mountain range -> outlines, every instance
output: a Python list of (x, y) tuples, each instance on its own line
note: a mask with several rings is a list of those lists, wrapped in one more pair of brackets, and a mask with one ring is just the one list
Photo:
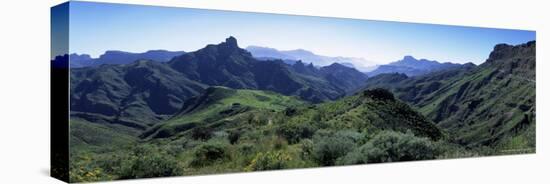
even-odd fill
[(284, 95), (295, 96), (314, 103), (337, 99), (362, 86), (367, 79), (366, 75), (354, 69), (338, 64), (334, 64), (324, 67), (318, 68), (298, 62), (293, 65), (286, 64), (281, 60), (274, 60), (260, 61), (255, 58), (247, 51), (238, 47), (237, 40), (231, 36), (226, 41), (216, 45), (212, 44), (196, 51), (179, 55), (166, 62), (159, 62), (141, 59), (128, 64), (115, 64), (92, 67), (75, 68), (71, 70), (71, 111), (73, 116), (83, 119), (118, 124), (141, 130), (166, 119), (180, 109), (185, 101), (192, 97), (200, 94), (209, 86), (224, 86), (236, 89), (252, 89), (273, 91)]
[(70, 59), (70, 68), (76, 68), (92, 66), (98, 66), (104, 64), (128, 64), (141, 59), (148, 60), (152, 60), (160, 62), (166, 62), (174, 57), (186, 53), (183, 51), (178, 51), (156, 50), (150, 50), (146, 52), (140, 53), (134, 53), (122, 51), (110, 50), (101, 55), (97, 58), (93, 58), (87, 54), (78, 54), (74, 53), (69, 55)]
[[(245, 49), (251, 53), (254, 58), (261, 61), (268, 60), (280, 60), (289, 65), (293, 65), (299, 61), (303, 63), (311, 63), (317, 68), (330, 65), (336, 63), (350, 68), (354, 68), (370, 76), (375, 76), (384, 73), (402, 73), (410, 76), (421, 75), (436, 71), (450, 69), (458, 66), (461, 64), (449, 63), (440, 63), (436, 61), (422, 59), (418, 60), (411, 56), (406, 56), (401, 60), (384, 65), (366, 64), (364, 63), (371, 63), (366, 60), (361, 58), (343, 57), (331, 57), (314, 54), (313, 52), (302, 49), (284, 51), (280, 51), (272, 48), (255, 46), (249, 46)], [(135, 53), (122, 51), (110, 50), (96, 58), (92, 58), (89, 54), (78, 54), (74, 53), (69, 55), (71, 68), (93, 67), (105, 64), (128, 64), (138, 60), (150, 60), (160, 62), (168, 62), (173, 58), (186, 53), (182, 51), (150, 50), (142, 53)]]
[(369, 78), (366, 84), (367, 88), (386, 88), (396, 94), (398, 98), (411, 104), (419, 109), (422, 113), (452, 134), (455, 142), (471, 147), (480, 146), (486, 146), (497, 147), (502, 150), (511, 149), (518, 149), (535, 146), (535, 137), (534, 132), (536, 111), (535, 98), (535, 71), (536, 43), (534, 41), (515, 46), (503, 44), (496, 45), (487, 60), (482, 64), (478, 66), (470, 64), (432, 73), (428, 75), (409, 77), (403, 74), (383, 74)]
[(318, 55), (310, 51), (302, 49), (289, 50), (281, 51), (273, 48), (257, 46), (249, 46), (245, 48), (255, 57), (261, 59), (277, 59), (286, 60), (290, 65), (294, 61), (300, 60), (305, 63), (312, 63), (316, 66), (326, 66), (330, 65), (334, 63), (338, 63), (343, 64), (347, 66), (353, 67), (360, 71), (365, 72), (369, 71), (373, 69), (376, 64), (362, 58), (348, 57), (344, 57), (340, 56), (334, 57)]
[(437, 71), (450, 69), (460, 67), (461, 64), (450, 63), (446, 62), (447, 63), (441, 63), (437, 61), (430, 60), (424, 59), (417, 59), (412, 56), (404, 56), (404, 58), (400, 60), (387, 64), (378, 66), (376, 69), (366, 73), (369, 76), (374, 76), (385, 73), (402, 73), (408, 76), (414, 76), (421, 75)]
[[(121, 64), (108, 64), (70, 69), (70, 83), (70, 127), (71, 181), (93, 181), (105, 179), (139, 178), (157, 176), (189, 175), (357, 164), (466, 157), (518, 153), (534, 153), (536, 146), (536, 79), (535, 75), (536, 45), (534, 41), (519, 45), (497, 44), (486, 61), (478, 66), (469, 63), (462, 65), (415, 59), (409, 56), (391, 64), (402, 72), (379, 73), (370, 77), (345, 63), (334, 63), (320, 67), (311, 62), (273, 58), (259, 58), (238, 46), (237, 39), (230, 37), (223, 42), (208, 45), (194, 52), (180, 54), (166, 61), (143, 59)], [(63, 64), (69, 55), (56, 57), (52, 65)], [(143, 165), (155, 165), (154, 169)]]

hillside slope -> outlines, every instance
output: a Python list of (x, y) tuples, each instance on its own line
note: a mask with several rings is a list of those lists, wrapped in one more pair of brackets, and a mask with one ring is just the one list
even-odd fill
[[(317, 103), (342, 97), (351, 90), (359, 87), (367, 77), (359, 71), (336, 64), (319, 69), (302, 66), (306, 70), (300, 70), (299, 63), (291, 66), (280, 60), (259, 61), (252, 57), (250, 53), (238, 47), (236, 38), (230, 37), (223, 43), (209, 45), (202, 49), (175, 57), (170, 61), (165, 63), (148, 60), (140, 60), (125, 64), (114, 64), (92, 67), (72, 68), (71, 73), (71, 116), (93, 122), (111, 123), (127, 126), (142, 131), (157, 123), (162, 121), (178, 112), (182, 108), (184, 101), (203, 92), (208, 86), (223, 86), (238, 89), (252, 89), (273, 91), (289, 96), (297, 96), (304, 100)], [(109, 52), (111, 56), (116, 54)], [(108, 57), (114, 59), (119, 57)]]
[(185, 100), (202, 92), (206, 87), (206, 85), (190, 80), (183, 76), (178, 72), (168, 67), (164, 64), (152, 61), (141, 60), (137, 62), (125, 65), (107, 65), (94, 68), (80, 68), (71, 70), (71, 116), (73, 116), (95, 122), (105, 122), (123, 125), (142, 130), (150, 126), (163, 120), (179, 110)]
[(180, 112), (176, 114), (169, 120), (159, 125), (152, 128), (141, 135), (142, 138), (152, 137), (153, 138), (161, 138), (170, 137), (179, 134), (184, 134), (190, 130), (198, 128), (221, 128), (226, 129), (232, 126), (242, 126), (242, 123), (249, 122), (254, 118), (260, 118), (265, 119), (268, 123), (271, 114), (289, 107), (305, 104), (307, 103), (295, 97), (284, 96), (270, 91), (244, 90), (237, 90), (225, 87), (210, 87), (202, 94), (186, 101)]
[(515, 46), (500, 44), (496, 46), (485, 63), (477, 67), (470, 67), (436, 73), (429, 75), (409, 78), (393, 74), (370, 78), (367, 82), (368, 88), (384, 87), (397, 94), (399, 98), (412, 104), (416, 107), (425, 115), (453, 134), (456, 142), (473, 147), (482, 146), (500, 147), (502, 150), (511, 149), (534, 148), (535, 104), (535, 41)]
[[(169, 62), (170, 66), (184, 75), (188, 78), (211, 86), (224, 86), (236, 89), (254, 89), (274, 91), (286, 95), (294, 95), (306, 100), (314, 102), (318, 102), (336, 99), (344, 95), (349, 88), (357, 88), (359, 85), (348, 87), (339, 86), (339, 83), (332, 83), (333, 79), (327, 80), (324, 75), (306, 74), (294, 70), (293, 66), (286, 64), (281, 60), (274, 60), (260, 61), (256, 59), (247, 51), (238, 47), (237, 40), (233, 37), (229, 37), (226, 41), (216, 45), (209, 45), (195, 52), (185, 54), (175, 58)], [(366, 76), (363, 78), (349, 78), (354, 76), (339, 76), (338, 80), (365, 80)], [(303, 63), (297, 63), (294, 65), (299, 65)], [(318, 73), (320, 71), (311, 70)]]
[(197, 128), (211, 128), (215, 130), (222, 130), (246, 125), (253, 121), (259, 123), (253, 126), (264, 125), (292, 125), (302, 126), (306, 125), (320, 129), (364, 131), (374, 134), (383, 130), (389, 130), (403, 132), (412, 131), (415, 135), (429, 137), (433, 139), (440, 139), (444, 135), (437, 126), (404, 103), (394, 98), (390, 92), (380, 89), (363, 91), (351, 96), (331, 102), (327, 102), (315, 105), (309, 104), (298, 99), (266, 91), (244, 90), (238, 90), (222, 87), (210, 87), (204, 93), (185, 102), (184, 108), (174, 117), (158, 126), (152, 128), (140, 137), (164, 138), (183, 133), (188, 133)]

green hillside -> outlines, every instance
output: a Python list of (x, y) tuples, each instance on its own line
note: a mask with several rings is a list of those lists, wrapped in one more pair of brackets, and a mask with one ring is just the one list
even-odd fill
[(95, 123), (87, 122), (83, 120), (71, 120), (70, 125), (70, 151), (80, 151), (89, 149), (94, 150), (94, 149), (111, 148), (115, 146), (119, 146), (124, 145), (135, 143), (137, 140), (134, 132), (130, 128), (125, 131), (125, 127), (117, 125), (104, 125)]
[[(300, 100), (296, 97), (290, 97), (267, 91), (249, 90), (237, 90), (224, 87), (210, 87), (202, 94), (186, 101), (181, 111), (168, 120), (148, 129), (134, 139), (114, 141), (118, 133), (121, 138), (126, 137), (122, 132), (108, 131), (101, 126), (85, 127), (77, 121), (74, 125), (76, 130), (88, 131), (92, 134), (80, 133), (74, 139), (75, 145), (92, 147), (98, 145), (108, 148), (119, 147), (119, 149), (83, 149), (73, 152), (74, 157), (83, 159), (71, 163), (71, 168), (79, 168), (73, 177), (74, 181), (92, 181), (107, 178), (138, 178), (160, 176), (187, 175), (310, 167), (350, 164), (370, 163), (430, 159), (434, 159), (445, 155), (444, 145), (445, 135), (436, 125), (385, 90), (377, 89), (364, 91), (335, 101), (318, 104), (311, 104)], [(154, 171), (142, 164), (157, 165)], [(94, 137), (99, 142), (92, 144), (87, 141)], [(396, 144), (379, 144), (379, 142), (393, 142)], [(87, 174), (92, 173), (94, 177), (81, 177)], [(377, 152), (363, 152), (366, 148)], [(397, 149), (404, 151), (395, 155)]]
[(502, 44), (496, 45), (486, 62), (478, 66), (468, 64), (413, 77), (402, 74), (383, 74), (367, 79), (365, 88), (358, 90), (354, 89), (366, 78), (355, 70), (337, 64), (321, 69), (299, 63), (291, 66), (279, 61), (259, 61), (237, 46), (235, 38), (230, 37), (225, 42), (177, 57), (167, 63), (140, 61), (123, 65), (105, 65), (94, 68), (80, 68), (71, 73), (70, 178), (72, 182), (223, 173), (388, 162), (454, 158), (536, 152), (536, 122), (535, 41), (515, 46)]
[(71, 117), (93, 122), (99, 122), (123, 125), (141, 131), (147, 130), (159, 123), (163, 122), (177, 113), (182, 107), (184, 102), (193, 97), (199, 95), (207, 88), (211, 86), (223, 86), (235, 89), (251, 89), (275, 92), (289, 96), (296, 96), (304, 100), (315, 103), (336, 99), (341, 97), (351, 90), (359, 88), (366, 79), (366, 75), (354, 69), (337, 64), (317, 69), (313, 65), (306, 67), (302, 62), (293, 65), (289, 65), (278, 59), (262, 61), (256, 59), (246, 50), (239, 48), (237, 41), (234, 37), (228, 37), (226, 41), (218, 44), (212, 44), (196, 51), (180, 55), (165, 63), (151, 60), (139, 60), (126, 64), (107, 64), (71, 69), (70, 75), (70, 99)]
[(470, 147), (488, 146), (499, 149), (493, 154), (509, 153), (509, 149), (519, 152), (534, 152), (535, 142), (534, 130), (535, 122), (535, 41), (524, 44), (515, 46), (505, 45), (497, 45), (487, 61), (479, 66), (445, 71), (423, 76), (413, 77), (408, 77), (396, 74), (388, 74), (367, 80), (367, 87), (381, 87), (389, 89), (401, 99), (413, 105), (421, 112), (451, 134), (455, 142)]
[(143, 130), (150, 126), (162, 121), (178, 111), (185, 100), (193, 96), (201, 93), (207, 86), (194, 81), (189, 80), (179, 73), (162, 63), (145, 60), (141, 60), (130, 64), (122, 65), (103, 65), (96, 68), (80, 68), (71, 70), (71, 116), (94, 122), (98, 121), (124, 125), (139, 130)]
[(141, 137), (144, 138), (150, 137), (157, 138), (161, 138), (173, 136), (178, 133), (181, 134), (194, 128), (226, 128), (232, 125), (239, 124), (243, 121), (251, 121), (247, 119), (261, 118), (272, 121), (268, 116), (289, 107), (301, 105), (307, 103), (295, 97), (284, 96), (270, 91), (242, 90), (236, 90), (224, 87), (209, 87), (202, 95), (189, 99), (185, 104), (181, 112), (175, 115), (169, 120), (143, 133)]

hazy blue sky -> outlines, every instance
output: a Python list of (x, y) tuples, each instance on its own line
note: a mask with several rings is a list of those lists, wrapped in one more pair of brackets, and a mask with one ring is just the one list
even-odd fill
[(446, 62), (471, 62), (479, 64), (485, 60), (496, 43), (520, 44), (535, 39), (535, 32), (529, 31), (418, 24), (361, 20), (251, 13), (145, 6), (93, 3), (72, 1), (70, 11), (70, 53), (86, 53), (96, 57), (108, 50), (119, 50), (137, 52), (155, 49), (194, 51), (207, 45), (221, 42), (227, 37), (231, 35), (237, 38), (241, 48), (251, 45), (265, 46), (282, 50), (286, 50), (302, 48), (322, 55), (335, 56), (361, 57), (377, 63), (388, 63), (399, 59), (406, 55)]

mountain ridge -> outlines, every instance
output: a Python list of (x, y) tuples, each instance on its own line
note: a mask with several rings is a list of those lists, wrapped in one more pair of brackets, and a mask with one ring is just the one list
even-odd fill
[[(296, 96), (308, 101), (316, 103), (339, 98), (346, 95), (346, 93), (359, 87), (366, 79), (366, 75), (354, 69), (339, 65), (318, 69), (310, 65), (304, 65), (300, 62), (293, 65), (289, 65), (280, 60), (272, 60), (260, 61), (256, 59), (247, 51), (238, 47), (237, 39), (230, 37), (220, 44), (210, 44), (199, 50), (174, 57), (169, 62), (160, 62), (149, 60), (139, 60), (126, 64), (114, 64), (89, 67), (75, 68), (71, 70), (71, 110), (73, 116), (89, 120), (100, 120), (107, 123), (119, 124), (139, 129), (144, 129), (165, 120), (178, 111), (188, 99), (200, 94), (210, 86), (224, 86), (237, 89), (251, 89), (273, 91), (289, 96)], [(332, 70), (338, 75), (333, 76)]]
[[(366, 83), (368, 88), (376, 88), (380, 87), (388, 89), (393, 92), (401, 99), (417, 107), (419, 111), (445, 129), (455, 134), (454, 139), (456, 143), (474, 147), (481, 146), (489, 146), (501, 149), (521, 149), (525, 146), (534, 147), (534, 132), (528, 131), (529, 127), (535, 126), (535, 63), (536, 57), (535, 42), (529, 42), (524, 44), (514, 45), (498, 44), (484, 63), (478, 66), (467, 66), (463, 69), (454, 69), (436, 72), (428, 75), (409, 77), (400, 77), (395, 74), (387, 74), (369, 78)], [(514, 141), (524, 141), (520, 144), (513, 144)]]
[(402, 73), (408, 76), (414, 76), (427, 74), (432, 72), (451, 69), (455, 68), (460, 67), (461, 64), (452, 63), (448, 62), (441, 63), (437, 61), (433, 60), (421, 59), (417, 59), (410, 55), (406, 55), (400, 60), (383, 65), (377, 66), (379, 67), (370, 72), (367, 72), (367, 75), (374, 76), (385, 73)]
[(173, 57), (186, 53), (183, 51), (171, 51), (159, 49), (155, 50), (149, 50), (145, 52), (139, 53), (130, 52), (115, 50), (107, 50), (97, 58), (93, 58), (88, 54), (80, 54), (74, 53), (70, 54), (70, 68), (92, 67), (96, 67), (100, 65), (107, 64), (129, 64), (137, 60), (151, 60), (159, 62), (167, 62)]
[(274, 48), (267, 47), (257, 46), (252, 45), (245, 48), (247, 50), (252, 53), (253, 56), (259, 58), (273, 58), (285, 60), (293, 60), (295, 61), (300, 60), (306, 63), (312, 63), (317, 66), (321, 67), (330, 65), (334, 63), (352, 63), (356, 69), (363, 72), (370, 71), (375, 64), (366, 60), (362, 58), (337, 56), (335, 57), (328, 56), (318, 55), (310, 51), (303, 49), (286, 50), (282, 51), (278, 50)]

